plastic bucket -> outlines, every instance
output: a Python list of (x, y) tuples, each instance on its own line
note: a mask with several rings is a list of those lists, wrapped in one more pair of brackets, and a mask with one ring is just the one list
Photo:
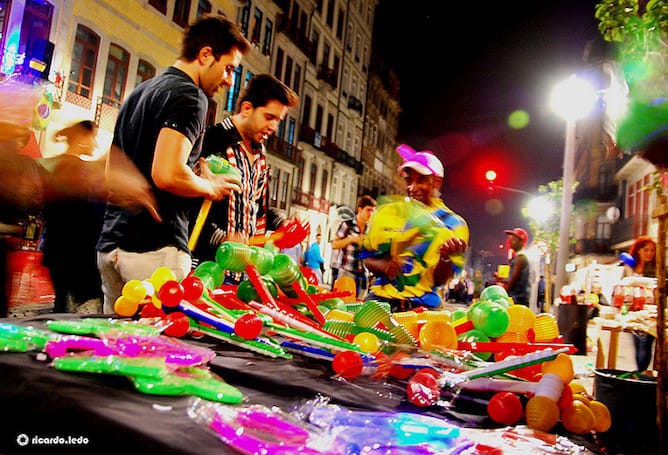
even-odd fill
[(564, 337), (564, 342), (568, 344), (573, 344), (577, 350), (576, 355), (587, 355), (587, 331), (589, 308), (587, 305), (570, 304), (559, 304), (558, 311), (557, 321), (560, 334)]
[(594, 386), (594, 395), (597, 400), (605, 404), (610, 411), (612, 419), (612, 425), (609, 431), (600, 435), (608, 448), (608, 453), (616, 453), (646, 455), (659, 453), (658, 434), (656, 418), (656, 396), (657, 392), (656, 379), (650, 376), (642, 375), (621, 370), (607, 369), (599, 369), (595, 371)]

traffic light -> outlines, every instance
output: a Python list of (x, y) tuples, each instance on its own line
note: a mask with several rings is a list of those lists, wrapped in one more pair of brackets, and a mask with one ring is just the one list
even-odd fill
[(493, 185), (497, 177), (497, 175), (496, 171), (490, 169), (485, 172), (485, 177), (489, 184), (492, 185)]

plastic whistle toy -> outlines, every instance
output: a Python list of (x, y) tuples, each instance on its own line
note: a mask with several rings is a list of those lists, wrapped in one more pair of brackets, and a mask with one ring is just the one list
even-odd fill
[(177, 340), (162, 336), (138, 336), (130, 335), (114, 339), (100, 339), (74, 335), (63, 337), (57, 340), (49, 341), (43, 350), (51, 357), (61, 357), (71, 352), (89, 351), (95, 356), (107, 356), (111, 355), (129, 357), (164, 357), (166, 365), (174, 367), (186, 367), (206, 364), (215, 357), (215, 352), (206, 348), (188, 345)]
[(336, 453), (320, 447), (316, 449), (309, 446), (312, 442), (311, 434), (303, 427), (288, 420), (279, 414), (256, 406), (242, 410), (220, 409), (213, 415), (210, 426), (220, 437), (227, 444), (234, 447), (244, 454), (287, 455), (294, 454), (315, 455), (319, 454), (332, 455)]
[(200, 368), (183, 368), (178, 370), (178, 374), (166, 368), (164, 358), (156, 357), (140, 357), (130, 358), (111, 355), (102, 357), (98, 356), (88, 356), (74, 355), (55, 358), (52, 365), (58, 370), (66, 371), (111, 374), (129, 376), (137, 390), (143, 393), (157, 395), (192, 395), (214, 401), (233, 404), (237, 404), (242, 401), (243, 395), (239, 390), (223, 381), (208, 371)]
[(127, 321), (116, 319), (89, 318), (78, 320), (52, 320), (46, 322), (47, 328), (56, 332), (77, 335), (91, 335), (98, 336), (104, 333), (114, 332), (143, 335), (151, 335), (155, 336), (160, 335), (160, 329), (152, 326), (139, 324), (133, 321)]
[[(206, 199), (203, 202), (197, 217), (190, 237), (188, 243), (188, 249), (193, 250), (196, 245), (209, 212), (212, 204), (212, 200)], [(231, 166), (227, 160), (221, 157), (214, 155), (210, 155), (206, 160), (210, 170), (216, 174), (230, 174), (237, 177), (239, 184), (241, 184), (241, 175), (238, 170)]]
[(404, 412), (379, 412), (353, 411), (332, 405), (316, 406), (309, 415), (309, 421), (319, 427), (335, 433), (341, 439), (348, 441), (354, 440), (358, 446), (379, 447), (406, 447), (428, 445), (432, 450), (421, 453), (434, 453), (438, 450), (454, 446), (455, 441), (460, 435), (460, 428), (445, 423), (442, 419), (423, 415)]
[(0, 351), (25, 352), (33, 350), (43, 350), (45, 346), (50, 340), (57, 339), (57, 335), (46, 331), (41, 330), (28, 326), (23, 326), (5, 323), (0, 323)]
[(441, 377), (441, 382), (448, 386), (455, 386), (464, 381), (472, 380), (477, 378), (497, 375), (539, 363), (554, 359), (560, 354), (568, 352), (568, 347), (555, 350), (551, 349), (547, 349), (526, 354), (518, 357), (506, 359), (459, 373), (453, 373), (445, 372)]

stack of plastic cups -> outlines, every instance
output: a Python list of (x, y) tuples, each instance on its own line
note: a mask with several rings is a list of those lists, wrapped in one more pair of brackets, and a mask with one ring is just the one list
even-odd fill
[(404, 326), (399, 324), (392, 316), (389, 310), (386, 308), (387, 304), (382, 306), (380, 302), (370, 300), (366, 302), (355, 314), (354, 320), (356, 324), (361, 327), (374, 327), (379, 323), (383, 324), (388, 331), (393, 335), (397, 343), (415, 346), (417, 342), (415, 339)]
[(244, 272), (246, 265), (251, 264), (251, 250), (249, 246), (239, 242), (226, 241), (221, 243), (216, 252), (216, 261), (223, 269), (234, 272)]
[(559, 337), (559, 331), (557, 322), (554, 316), (548, 313), (537, 314), (534, 326), (535, 336), (535, 342), (550, 342)]
[(528, 334), (529, 330), (534, 330), (536, 317), (531, 309), (522, 305), (514, 305), (506, 309), (509, 316), (509, 323), (507, 331), (495, 340), (501, 342), (511, 342), (526, 343), (529, 341)]
[(404, 312), (396, 312), (392, 314), (394, 318), (400, 325), (404, 326), (413, 337), (417, 339), (418, 337), (419, 331), (418, 316), (416, 312), (412, 311), (406, 311)]
[(295, 261), (287, 254), (280, 253), (274, 256), (273, 264), (271, 269), (268, 273), (282, 290), (289, 296), (294, 296), (294, 291), (291, 287), (291, 284), (296, 281), (301, 285), (303, 289), (307, 289), (308, 284), (305, 278), (299, 269), (299, 267)]

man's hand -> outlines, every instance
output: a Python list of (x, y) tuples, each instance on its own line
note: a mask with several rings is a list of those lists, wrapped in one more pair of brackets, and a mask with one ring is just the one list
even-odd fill
[(202, 178), (209, 181), (211, 184), (212, 191), (208, 198), (215, 201), (220, 200), (230, 195), (234, 191), (241, 192), (241, 182), (237, 176), (233, 174), (216, 174), (210, 171), (209, 167), (205, 159), (200, 158), (199, 164), (200, 176)]
[(441, 261), (445, 261), (449, 260), (450, 256), (455, 255), (461, 255), (465, 251), (467, 247), (467, 243), (463, 240), (458, 238), (452, 238), (447, 241), (441, 245), (439, 253)]

